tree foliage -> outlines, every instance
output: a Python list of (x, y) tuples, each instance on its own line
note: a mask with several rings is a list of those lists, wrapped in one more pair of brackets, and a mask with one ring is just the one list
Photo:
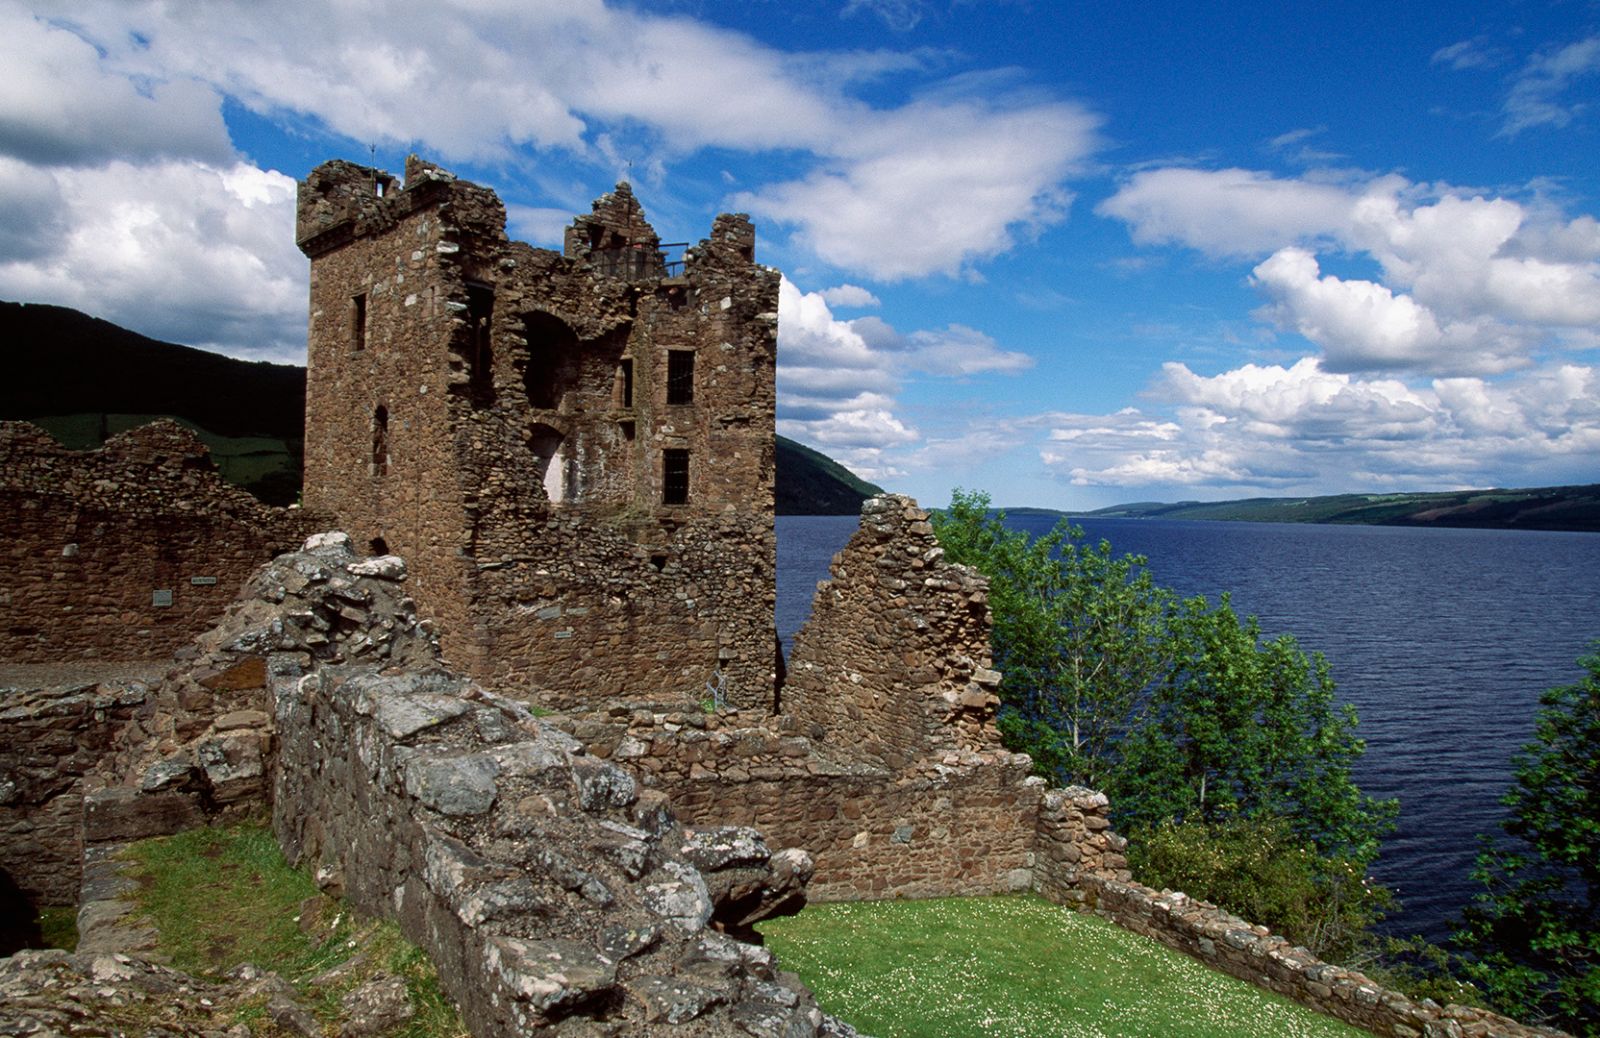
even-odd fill
[(1056, 782), (1090, 785), (1108, 792), (1121, 828), (1147, 831), (1167, 819), (1213, 824), (1236, 818), (1280, 817), (1296, 839), (1307, 841), (1320, 855), (1353, 863), (1364, 872), (1395, 807), (1364, 796), (1351, 779), (1351, 767), (1362, 753), (1353, 709), (1337, 705), (1327, 662), (1319, 655), (1307, 656), (1289, 635), (1263, 642), (1255, 619), (1239, 620), (1226, 598), (1214, 608), (1202, 596), (1183, 600), (1153, 582), (1140, 556), (1113, 556), (1110, 545), (1085, 546), (1082, 531), (1064, 522), (1037, 540), (1007, 528), (985, 494), (956, 491), (949, 509), (935, 518), (937, 534), (950, 559), (972, 565), (990, 577), (994, 653), (1003, 677), (1001, 730), (1013, 747), (1033, 755), (1039, 771)]
[(1600, 1036), (1600, 828), (1600, 642), (1593, 652), (1578, 661), (1588, 674), (1576, 684), (1554, 688), (1542, 695), (1534, 740), (1513, 756), (1514, 784), (1503, 800), (1510, 813), (1502, 825), (1507, 840), (1486, 842), (1473, 875), (1485, 888), (1466, 912), (1464, 929), (1457, 938), (1472, 954), (1466, 972), (1502, 1011), (1526, 1019), (1549, 1020), (1582, 1036)]
[(1041, 772), (1063, 784), (1076, 783), (1100, 789), (1116, 767), (1119, 743), (1156, 687), (1167, 680), (1176, 663), (1170, 632), (1177, 601), (1171, 592), (1154, 584), (1140, 556), (1113, 556), (1109, 543), (1085, 544), (1083, 530), (1064, 523), (1038, 539), (1004, 527), (1003, 516), (991, 515), (988, 495), (957, 491), (948, 510), (934, 515), (935, 532), (950, 559), (974, 566), (989, 576), (995, 662), (1003, 674), (1001, 728), (1009, 744), (1031, 754)]

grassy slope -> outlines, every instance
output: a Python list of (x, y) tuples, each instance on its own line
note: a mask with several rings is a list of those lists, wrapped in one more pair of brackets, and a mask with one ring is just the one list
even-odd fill
[(855, 515), (866, 498), (883, 492), (882, 488), (861, 479), (844, 467), (821, 453), (780, 435), (776, 440), (776, 479), (775, 510), (778, 515)]
[(814, 904), (795, 917), (765, 922), (759, 927), (784, 967), (796, 970), (828, 1010), (878, 1038), (940, 1038), (957, 1035), (1004, 1035), (1019, 1038), (1122, 1036), (1165, 1038), (1354, 1038), (1365, 1033), (1202, 966), (1196, 961), (1096, 917), (1077, 913), (1031, 896)]
[[(440, 1038), (465, 1034), (455, 1009), (440, 991), (436, 972), (421, 951), (404, 940), (394, 923), (362, 920), (341, 903), (320, 895), (308, 875), (287, 866), (269, 829), (260, 824), (213, 829), (205, 828), (137, 843), (128, 852), (136, 863), (139, 907), (159, 931), (158, 949), (178, 970), (216, 977), (245, 962), (279, 974), (295, 985), (306, 1004), (325, 1021), (338, 1018), (341, 997), (381, 970), (404, 978), (415, 1013), (396, 1038)], [(262, 1007), (246, 1004), (234, 1009), (241, 1022), (254, 1019)]]

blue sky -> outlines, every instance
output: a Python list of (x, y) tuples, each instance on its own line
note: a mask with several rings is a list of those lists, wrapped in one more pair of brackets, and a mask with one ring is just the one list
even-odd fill
[(953, 485), (988, 489), (999, 503), (1085, 509), (1118, 502), (1600, 481), (1600, 3), (1097, 4), (963, 0), (666, 0), (632, 3), (573, 0), (168, 4), (136, 0), (0, 3), (0, 298), (71, 305), (154, 336), (248, 357), (303, 362), (307, 264), (291, 243), (294, 181), (326, 158), (370, 159), (397, 172), (411, 150), (501, 192), (516, 236), (543, 245), (618, 178), (630, 180), (664, 239), (699, 239), (718, 211), (748, 210), (758, 223), (758, 259), (786, 272), (780, 316), (779, 428), (891, 488), (942, 504)]

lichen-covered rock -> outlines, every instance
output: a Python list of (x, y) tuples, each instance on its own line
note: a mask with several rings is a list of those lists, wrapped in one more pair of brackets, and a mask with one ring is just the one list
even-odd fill
[[(589, 755), (578, 740), (533, 716), (526, 707), (447, 670), (405, 600), (402, 585), (381, 575), (354, 575), (360, 563), (342, 537), (318, 537), (302, 552), (281, 557), (251, 581), (259, 599), (239, 605), (213, 640), (227, 652), (266, 651), (265, 694), (272, 707), (274, 829), (286, 854), (369, 913), (392, 916), (431, 956), (478, 1038), (546, 1030), (563, 1035), (674, 1033), (716, 1035), (850, 1033), (824, 1017), (799, 982), (775, 970), (769, 954), (717, 931), (748, 933), (750, 922), (801, 906), (811, 863), (802, 850), (773, 853), (754, 829), (684, 831), (624, 767)], [(393, 624), (387, 653), (362, 648), (385, 623)], [(325, 618), (327, 627), (293, 620), (296, 613)]]

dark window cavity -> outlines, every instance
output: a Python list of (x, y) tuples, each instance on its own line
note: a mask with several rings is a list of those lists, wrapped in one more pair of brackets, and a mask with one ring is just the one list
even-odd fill
[(681, 505), (688, 503), (689, 485), (689, 451), (685, 449), (666, 449), (663, 453), (663, 503), (670, 505)]
[(694, 397), (694, 352), (689, 350), (668, 350), (667, 404), (692, 404)]
[(618, 405), (623, 408), (629, 408), (633, 407), (634, 379), (633, 359), (624, 357), (620, 360), (617, 375), (616, 396)]
[(494, 401), (492, 337), (494, 293), (490, 286), (471, 283), (468, 287), (468, 304), (469, 340), (466, 360), (468, 368), (470, 394), (475, 406), (490, 406)]
[(390, 456), (389, 433), (389, 415), (386, 407), (379, 404), (374, 413), (372, 451), (372, 471), (375, 476), (387, 476)]
[(353, 349), (357, 351), (364, 349), (366, 345), (367, 329), (367, 297), (365, 293), (355, 295), (352, 299), (349, 311), (350, 337)]

